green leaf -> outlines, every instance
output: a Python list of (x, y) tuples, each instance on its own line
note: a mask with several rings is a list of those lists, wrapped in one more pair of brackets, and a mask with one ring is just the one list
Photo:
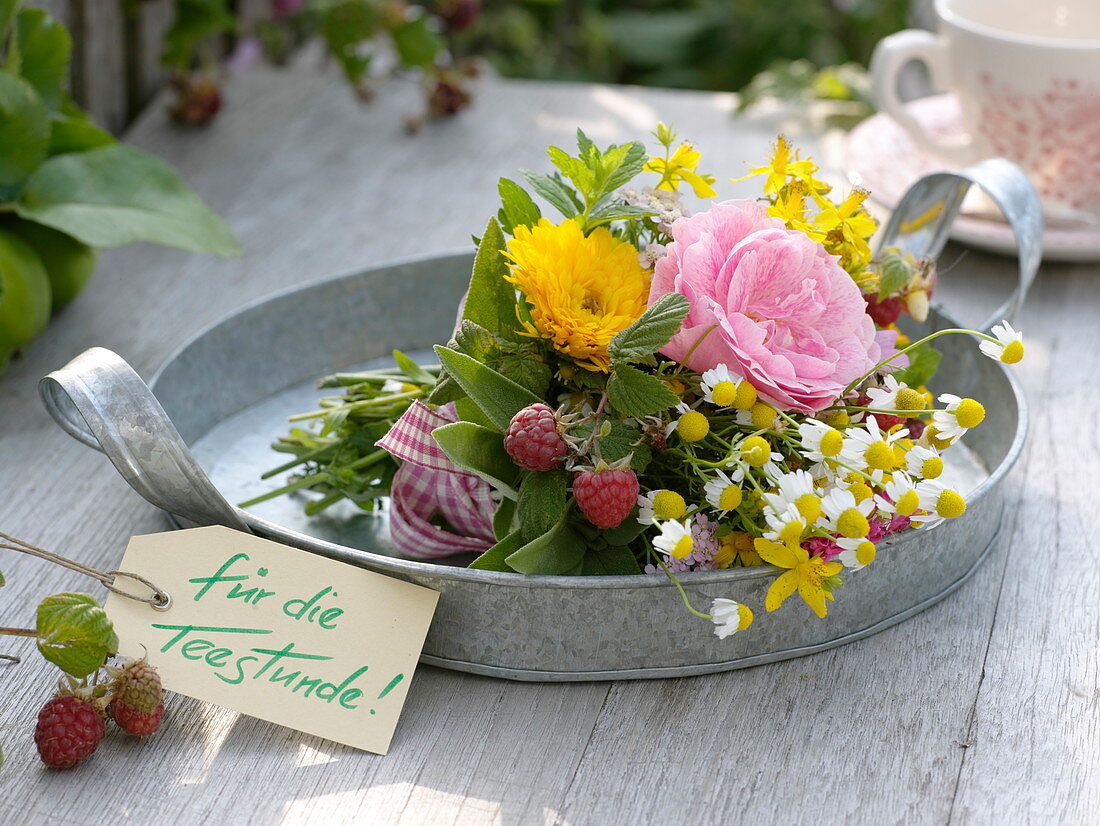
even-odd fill
[(581, 160), (570, 155), (560, 148), (553, 146), (549, 146), (547, 152), (552, 163), (561, 171), (563, 175), (571, 181), (581, 194), (592, 193), (595, 181), (595, 176), (592, 170)]
[(0, 185), (23, 183), (45, 160), (49, 144), (49, 120), (47, 108), (32, 86), (25, 80), (8, 72), (0, 71)]
[(520, 170), (524, 177), (534, 190), (551, 204), (566, 218), (574, 217), (581, 212), (581, 207), (564, 183), (555, 178), (528, 170)]
[(579, 568), (584, 556), (586, 546), (584, 540), (568, 523), (567, 518), (563, 517), (553, 528), (525, 545), (506, 557), (506, 563), (512, 568), (520, 573), (549, 575), (558, 574), (568, 574)]
[(21, 75), (37, 92), (50, 111), (55, 111), (59, 109), (68, 75), (71, 49), (71, 39), (65, 28), (42, 9), (22, 9), (16, 19), (16, 36), (21, 54)]
[(515, 573), (514, 569), (509, 566), (505, 560), (524, 545), (524, 539), (518, 530), (507, 535), (473, 561), (468, 567), (475, 569)]
[(438, 52), (442, 50), (444, 44), (439, 36), (428, 28), (429, 16), (424, 14), (397, 27), (391, 33), (394, 45), (403, 64), (410, 67), (426, 67), (432, 65)]
[(897, 371), (893, 374), (898, 381), (915, 388), (927, 385), (936, 372), (942, 358), (942, 353), (928, 345), (922, 345), (908, 352), (910, 363), (908, 367)]
[(546, 396), (553, 376), (553, 371), (549, 365), (528, 353), (515, 353), (503, 356), (494, 363), (494, 368), (502, 375), (529, 390), (540, 398)]
[(476, 323), (485, 330), (512, 339), (517, 326), (515, 288), (504, 279), (508, 272), (507, 261), (502, 252), (505, 246), (504, 236), (496, 219), (490, 218), (477, 251), (462, 318)]
[(563, 469), (545, 472), (533, 471), (527, 475), (520, 485), (517, 505), (521, 532), (526, 541), (532, 540), (548, 531), (564, 517), (567, 505), (567, 493), (568, 475)]
[(236, 20), (229, 10), (227, 0), (176, 0), (176, 16), (172, 25), (163, 36), (164, 49), (160, 58), (164, 65), (180, 70), (188, 69), (200, 44), (204, 39), (236, 30)]
[[(493, 424), (472, 399), (463, 395), (462, 397), (455, 400), (454, 403), (460, 420), (473, 423), (487, 428), (491, 430), (496, 430)], [(456, 390), (461, 394), (461, 389), (455, 383)]]
[(499, 433), (469, 422), (456, 422), (436, 428), (432, 433), (436, 441), (451, 460), (461, 468), (476, 474), (498, 488), (509, 497), (514, 498), (518, 496), (516, 489), (519, 479), (520, 471), (505, 451), (502, 438)]
[(44, 657), (72, 676), (78, 678), (85, 677), (103, 665), (108, 655), (117, 651), (119, 642), (110, 619), (94, 598), (86, 594), (76, 593), (61, 593), (45, 598), (38, 607), (37, 616), (38, 649)]
[(621, 200), (610, 200), (590, 213), (587, 222), (587, 226), (591, 227), (617, 220), (645, 216), (656, 215), (657, 213), (650, 209), (629, 204)]
[(493, 522), (494, 534), (498, 540), (504, 539), (508, 534), (512, 533), (514, 528), (513, 523), (517, 508), (517, 504), (516, 500), (505, 497), (500, 502), (494, 515)]
[(21, 4), (21, 0), (0, 0), (0, 44), (4, 41), (9, 31), (12, 22)]
[(608, 353), (613, 361), (629, 361), (652, 355), (665, 345), (679, 330), (690, 309), (690, 304), (686, 297), (678, 293), (667, 293), (659, 298), (631, 325), (614, 336), (608, 346)]
[(73, 152), (81, 152), (115, 143), (114, 137), (84, 118), (61, 115), (53, 118), (50, 122), (49, 155), (53, 156)]
[(609, 545), (602, 548), (590, 549), (584, 556), (582, 574), (588, 576), (607, 576), (634, 575), (642, 573), (641, 569), (632, 551), (626, 545)]
[(502, 200), (502, 206), (498, 216), (504, 231), (513, 235), (515, 227), (520, 225), (531, 226), (535, 225), (541, 217), (541, 212), (528, 193), (516, 183), (507, 178), (501, 177), (498, 182), (498, 191)]
[(897, 293), (908, 285), (915, 272), (915, 268), (906, 259), (900, 251), (890, 250), (883, 255), (877, 266), (879, 281), (878, 296), (880, 300)]
[(221, 255), (238, 255), (241, 250), (229, 228), (182, 180), (164, 161), (129, 146), (111, 145), (83, 152), (57, 156), (46, 161), (27, 181), (16, 211), (22, 217), (60, 230), (87, 244), (98, 247), (111, 247), (141, 241), (148, 241), (195, 252), (209, 252)]
[(604, 191), (611, 192), (628, 183), (642, 171), (648, 157), (644, 144), (640, 142), (633, 142), (624, 146), (625, 151), (616, 167), (609, 172), (608, 177), (603, 186)]
[(531, 392), (464, 354), (436, 345), (436, 350), (442, 365), (468, 395), (481, 409), (500, 432), (505, 430), (513, 417), (522, 409), (541, 400)]
[(320, 25), (320, 32), (331, 54), (340, 64), (345, 76), (352, 85), (358, 84), (370, 66), (370, 55), (361, 53), (361, 45), (375, 34), (379, 28), (378, 12), (372, 4), (354, 0), (338, 2), (324, 9)]
[(396, 364), (409, 379), (411, 383), (422, 385), (429, 385), (434, 384), (436, 377), (424, 369), (404, 353), (394, 349), (393, 356)]
[(627, 365), (623, 364), (615, 366), (607, 384), (608, 397), (613, 406), (623, 415), (629, 417), (642, 417), (656, 414), (675, 406), (680, 400), (660, 379)]
[(609, 463), (625, 458), (628, 454), (632, 456), (630, 466), (638, 473), (642, 472), (649, 463), (651, 456), (651, 447), (641, 439), (642, 435), (640, 431), (623, 420), (612, 420), (608, 422), (610, 426), (607, 433), (598, 437), (600, 449), (600, 455)]

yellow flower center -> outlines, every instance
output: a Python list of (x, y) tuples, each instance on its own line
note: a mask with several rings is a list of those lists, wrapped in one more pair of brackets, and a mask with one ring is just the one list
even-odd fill
[(892, 448), (894, 455), (894, 466), (897, 467), (903, 466), (906, 462), (907, 448), (902, 445), (898, 442), (892, 444)]
[(785, 524), (778, 534), (780, 540), (789, 545), (798, 543), (806, 526), (801, 521), (795, 520)]
[(735, 408), (743, 410), (750, 410), (757, 401), (757, 392), (755, 387), (745, 379), (738, 383), (736, 390), (736, 396), (733, 405)]
[(820, 558), (815, 556), (807, 562), (797, 566), (797, 570), (800, 577), (812, 587), (819, 588), (821, 584), (828, 576), (826, 564)]
[(776, 417), (776, 409), (767, 404), (762, 402), (758, 402), (752, 406), (750, 414), (753, 427), (760, 429), (769, 428), (774, 424)]
[(939, 432), (934, 425), (928, 425), (924, 432), (932, 446), (940, 450), (943, 450), (951, 446), (952, 442), (949, 438), (945, 438), (938, 436)]
[(902, 411), (917, 410), (921, 410), (925, 409), (926, 401), (924, 395), (913, 389), (909, 388), (903, 388), (897, 394), (896, 409)]
[(948, 518), (956, 518), (962, 515), (966, 509), (966, 503), (962, 496), (953, 490), (948, 489), (941, 492), (936, 503), (936, 514), (941, 517)]
[(697, 411), (690, 410), (682, 414), (677, 424), (677, 431), (683, 440), (689, 442), (697, 442), (704, 438), (709, 432), (709, 422), (703, 414)]
[(861, 538), (866, 536), (869, 532), (869, 524), (867, 518), (858, 510), (854, 508), (849, 508), (841, 513), (836, 522), (837, 531), (843, 536), (847, 538)]
[(916, 511), (919, 506), (919, 496), (915, 490), (910, 489), (900, 496), (895, 505), (895, 509), (897, 513), (903, 516), (910, 516)]
[(924, 479), (934, 479), (940, 476), (944, 468), (944, 463), (942, 458), (938, 456), (932, 456), (923, 462), (921, 468), (921, 474)]
[(736, 485), (728, 485), (721, 493), (719, 497), (719, 508), (726, 511), (732, 511), (739, 507), (743, 500), (743, 493), (740, 487)]
[(845, 411), (839, 410), (830, 413), (825, 417), (824, 422), (832, 427), (840, 429), (847, 427), (851, 420), (849, 415)]
[(821, 515), (821, 498), (813, 494), (804, 494), (797, 498), (794, 503), (800, 514), (806, 519), (807, 523), (814, 523)]
[(859, 564), (864, 566), (869, 564), (875, 559), (877, 552), (875, 544), (869, 541), (865, 541), (856, 547), (855, 552), (856, 559)]
[(737, 398), (738, 390), (736, 385), (730, 381), (720, 381), (714, 385), (712, 392), (712, 402), (719, 407), (728, 407), (734, 405)]
[(769, 443), (760, 436), (753, 436), (746, 439), (740, 447), (741, 458), (752, 467), (761, 467), (769, 461), (771, 452)]
[(871, 497), (873, 494), (871, 487), (862, 481), (855, 481), (848, 486), (848, 490), (852, 493), (857, 503), (859, 503)]
[(683, 559), (692, 553), (694, 543), (691, 534), (687, 534), (678, 539), (670, 551), (671, 555), (677, 559)]
[(1024, 353), (1024, 344), (1020, 341), (1012, 341), (1004, 347), (999, 358), (1003, 363), (1010, 364), (1015, 364), (1022, 360)]
[(830, 458), (837, 456), (841, 452), (844, 441), (842, 434), (837, 430), (830, 430), (821, 437), (819, 449), (823, 456)]
[(870, 468), (881, 470), (888, 470), (894, 468), (895, 456), (893, 450), (890, 444), (883, 440), (879, 440), (871, 443), (864, 453), (864, 458)]
[(752, 624), (753, 620), (753, 612), (746, 606), (742, 604), (738, 604), (738, 610), (739, 621), (738, 628), (740, 630), (744, 630)]
[(975, 427), (983, 421), (985, 416), (985, 410), (983, 406), (975, 400), (967, 398), (962, 400), (955, 409), (955, 418), (960, 427), (969, 429)]
[(661, 520), (680, 519), (686, 514), (686, 503), (682, 495), (674, 491), (668, 490), (661, 490), (653, 497), (653, 506), (654, 516)]

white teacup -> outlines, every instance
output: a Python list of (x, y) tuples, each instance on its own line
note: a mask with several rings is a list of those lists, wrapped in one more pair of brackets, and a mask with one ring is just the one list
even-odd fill
[[(885, 38), (876, 48), (870, 65), (877, 107), (892, 116), (921, 146), (961, 165), (994, 156), (1005, 157), (1024, 167), (1043, 197), (1044, 205), (1054, 213), (1100, 215), (1100, 0), (935, 0), (938, 34), (910, 29)], [(928, 133), (905, 107), (897, 92), (898, 72), (913, 60), (926, 63), (934, 87), (957, 94), (963, 113), (965, 135), (954, 139)]]

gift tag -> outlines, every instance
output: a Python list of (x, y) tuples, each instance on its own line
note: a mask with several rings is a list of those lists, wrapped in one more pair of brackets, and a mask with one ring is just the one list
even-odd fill
[(158, 669), (166, 689), (381, 755), (387, 751), (440, 594), (436, 591), (220, 526), (215, 526), (132, 537), (119, 569), (143, 574), (172, 597), (166, 611), (112, 593), (105, 606), (120, 639), (120, 653), (137, 658), (145, 654)]

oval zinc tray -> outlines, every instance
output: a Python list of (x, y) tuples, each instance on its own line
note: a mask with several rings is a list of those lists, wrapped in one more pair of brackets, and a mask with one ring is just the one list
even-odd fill
[[(512, 679), (554, 681), (683, 676), (729, 670), (812, 653), (871, 635), (920, 611), (957, 589), (988, 553), (1000, 528), (1004, 496), (999, 484), (1019, 454), (1026, 430), (1025, 402), (1017, 383), (1000, 365), (980, 355), (970, 339), (946, 337), (939, 382), (987, 404), (987, 422), (968, 436), (967, 449), (949, 452), (949, 471), (969, 495), (966, 516), (928, 531), (905, 532), (890, 541), (873, 565), (855, 574), (823, 621), (797, 600), (756, 622), (751, 632), (721, 640), (683, 608), (677, 591), (664, 576), (572, 577), (507, 574), (393, 557), (384, 515), (366, 515), (349, 505), (310, 519), (301, 514), (301, 501), (286, 496), (246, 511), (232, 506), (267, 489), (259, 474), (281, 461), (269, 443), (287, 429), (286, 417), (315, 405), (317, 377), (387, 359), (393, 348), (416, 354), (449, 337), (473, 259), (465, 253), (393, 264), (305, 286), (250, 306), (198, 334), (163, 365), (148, 386), (114, 353), (95, 347), (43, 380), (41, 390), (49, 411), (72, 436), (106, 453), (137, 492), (184, 524), (222, 524), (439, 590), (441, 596), (421, 661), (434, 665)], [(963, 193), (974, 180), (999, 201), (1019, 233), (1022, 283), (996, 319), (1016, 308), (1035, 272), (1041, 225), (1030, 188), (1015, 167), (987, 163), (963, 173), (942, 174), (914, 185), (912, 207), (899, 208), (884, 237), (935, 255)], [(767, 568), (741, 568), (680, 575), (680, 580), (696, 605), (720, 596), (759, 606), (773, 575)], [(937, 219), (906, 227), (904, 216), (928, 214), (929, 207), (939, 210)], [(922, 328), (955, 326), (948, 317), (934, 311)]]

